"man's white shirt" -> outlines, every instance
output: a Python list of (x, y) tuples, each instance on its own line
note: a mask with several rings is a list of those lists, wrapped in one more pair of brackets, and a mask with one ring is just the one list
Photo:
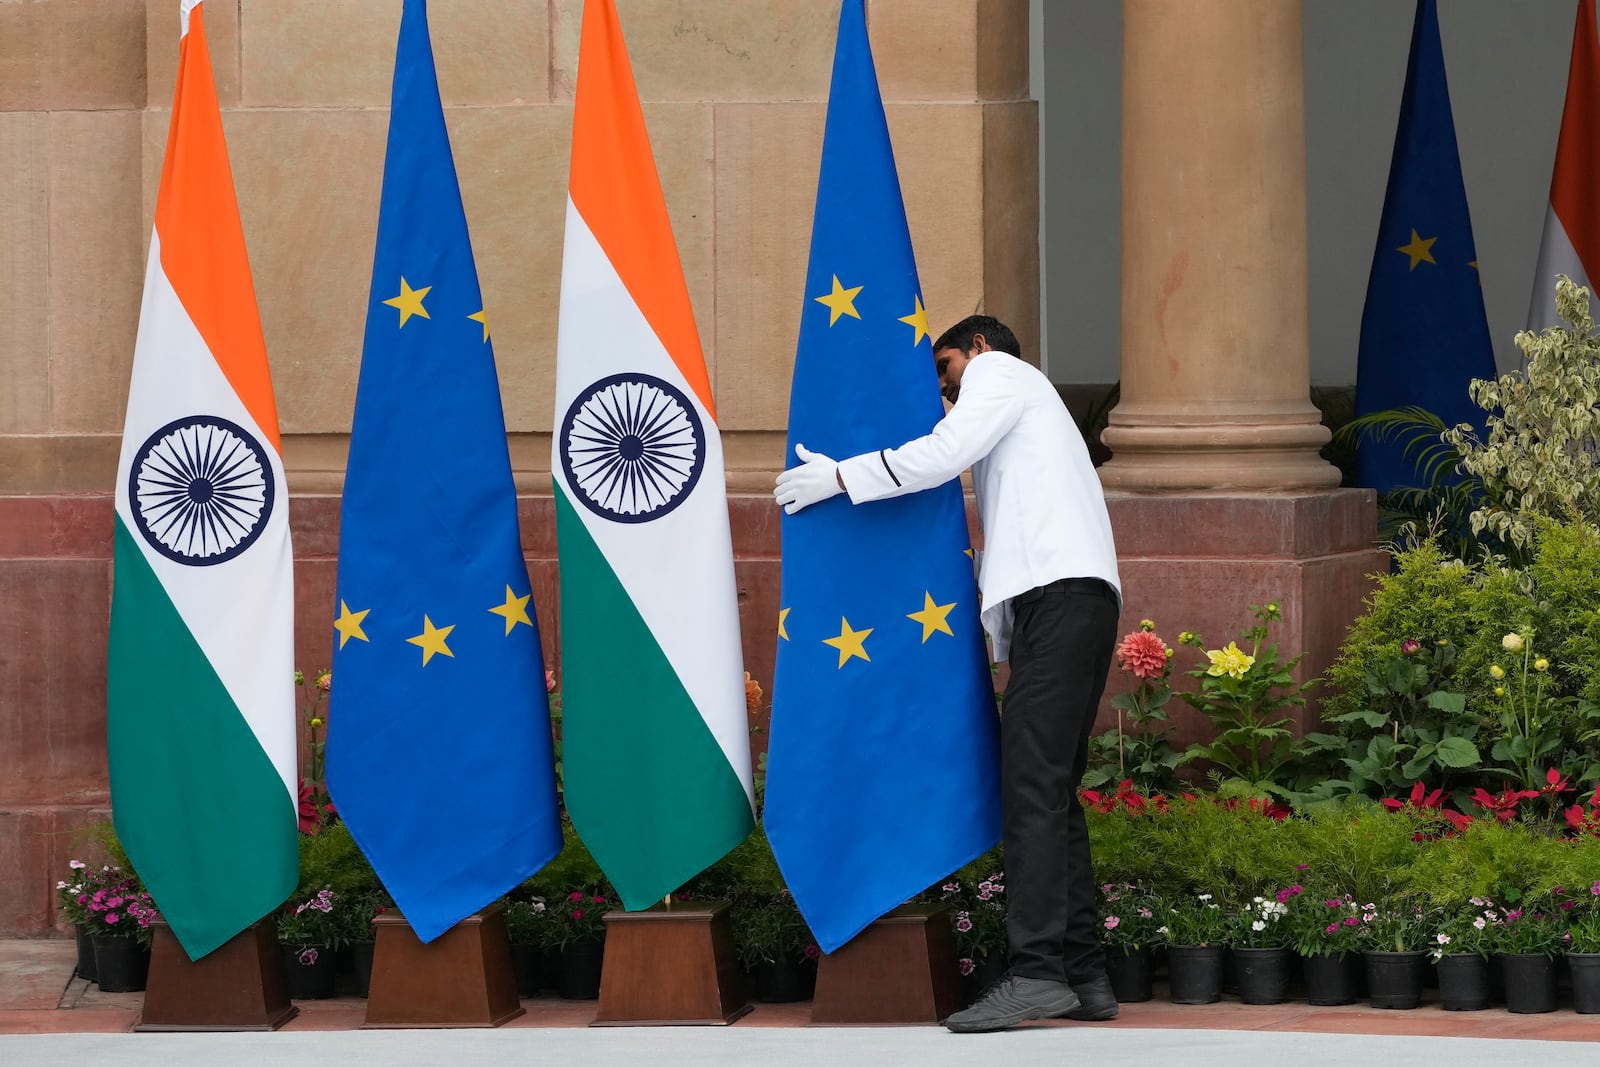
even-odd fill
[(938, 486), (971, 467), (985, 547), (980, 557), (981, 616), (997, 662), (1009, 658), (1014, 596), (1062, 578), (1103, 578), (1121, 595), (1114, 541), (1102, 489), (1083, 439), (1052, 383), (1038, 369), (1007, 353), (989, 350), (973, 357), (961, 374), (959, 400), (930, 433), (897, 448), (851, 457), (838, 466), (853, 503), (885, 499)]

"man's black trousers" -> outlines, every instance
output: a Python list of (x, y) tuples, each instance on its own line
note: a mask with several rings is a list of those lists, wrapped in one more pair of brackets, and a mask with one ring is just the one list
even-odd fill
[(1119, 612), (1115, 591), (1102, 580), (1076, 578), (1036, 588), (1015, 598), (1009, 676), (1001, 713), (1003, 823), (1010, 970), (1019, 976), (1081, 983), (1104, 973), (1104, 955), (1098, 933), (1095, 887), (1086, 822), (1076, 793), (1086, 765), (1088, 743), (1115, 645)]

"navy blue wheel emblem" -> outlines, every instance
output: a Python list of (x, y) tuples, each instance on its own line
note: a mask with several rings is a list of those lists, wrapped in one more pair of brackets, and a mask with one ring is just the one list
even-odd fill
[(619, 522), (639, 523), (659, 518), (676, 508), (691, 492), (705, 464), (705, 434), (694, 405), (679, 389), (664, 380), (643, 374), (618, 374), (599, 380), (578, 396), (569, 408), (559, 432), (560, 459), (568, 481), (584, 505), (599, 516)]
[(258, 538), (270, 514), (275, 492), (274, 477), (265, 448), (247, 431), (227, 419), (206, 415), (195, 415), (173, 421), (150, 435), (134, 457), (127, 491), (133, 519), (141, 534), (156, 551), (175, 562), (195, 566), (217, 565), (238, 556)]

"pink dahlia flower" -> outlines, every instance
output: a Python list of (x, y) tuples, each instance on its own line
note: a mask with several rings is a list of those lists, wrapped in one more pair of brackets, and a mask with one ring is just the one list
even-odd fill
[(1161, 677), (1165, 671), (1168, 663), (1165, 644), (1155, 633), (1140, 630), (1126, 635), (1119, 645), (1116, 652), (1121, 667), (1141, 679), (1153, 679)]

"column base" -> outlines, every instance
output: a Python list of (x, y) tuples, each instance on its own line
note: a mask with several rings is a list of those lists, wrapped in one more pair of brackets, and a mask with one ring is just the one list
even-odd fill
[(942, 905), (902, 905), (876, 921), (850, 942), (820, 960), (811, 1023), (821, 1025), (884, 1025), (937, 1024), (960, 1007), (960, 983), (948, 906)]
[(1114, 455), (1098, 470), (1104, 488), (1128, 491), (1238, 491), (1337, 488), (1341, 477), (1339, 470), (1321, 457), (1318, 450), (1330, 440), (1330, 431), (1320, 423), (1320, 414), (1308, 404), (1306, 413), (1250, 418), (1231, 413), (1211, 422), (1195, 415), (1177, 423), (1169, 412), (1153, 416), (1158, 422), (1146, 425), (1138, 414), (1118, 407), (1100, 438)]
[(752, 1010), (734, 957), (727, 902), (703, 902), (683, 904), (658, 904), (642, 912), (607, 912), (606, 956), (596, 1017), (592, 1025), (728, 1025)]
[[(1350, 623), (1364, 611), (1364, 600), (1375, 585), (1371, 576), (1388, 570), (1388, 554), (1377, 546), (1375, 496), (1368, 488), (1273, 493), (1177, 492), (1154, 495), (1107, 492), (1107, 502), (1116, 538), (1124, 597), (1123, 634), (1148, 617), (1170, 645), (1182, 629), (1195, 631), (1214, 648), (1225, 644), (1253, 622), (1248, 607), (1277, 601), (1284, 617), (1269, 633), (1285, 660), (1304, 651), (1296, 678), (1320, 677), (1336, 658)], [(1200, 714), (1174, 701), (1167, 706), (1176, 725), (1178, 746), (1209, 736), (1208, 724)], [(1317, 689), (1296, 716), (1299, 726), (1315, 729), (1319, 721)], [(1127, 679), (1114, 669), (1106, 698), (1127, 688)], [(1099, 729), (1113, 727), (1116, 714), (1103, 702)], [(1175, 674), (1174, 685), (1192, 690), (1193, 680)]]
[(270, 918), (259, 921), (201, 959), (191, 961), (164, 919), (151, 921), (154, 932), (149, 973), (140, 1020), (134, 1027), (135, 1032), (212, 1031), (269, 1031), (278, 1029), (298, 1013), (289, 1000), (283, 957), (275, 935), (275, 924)]

